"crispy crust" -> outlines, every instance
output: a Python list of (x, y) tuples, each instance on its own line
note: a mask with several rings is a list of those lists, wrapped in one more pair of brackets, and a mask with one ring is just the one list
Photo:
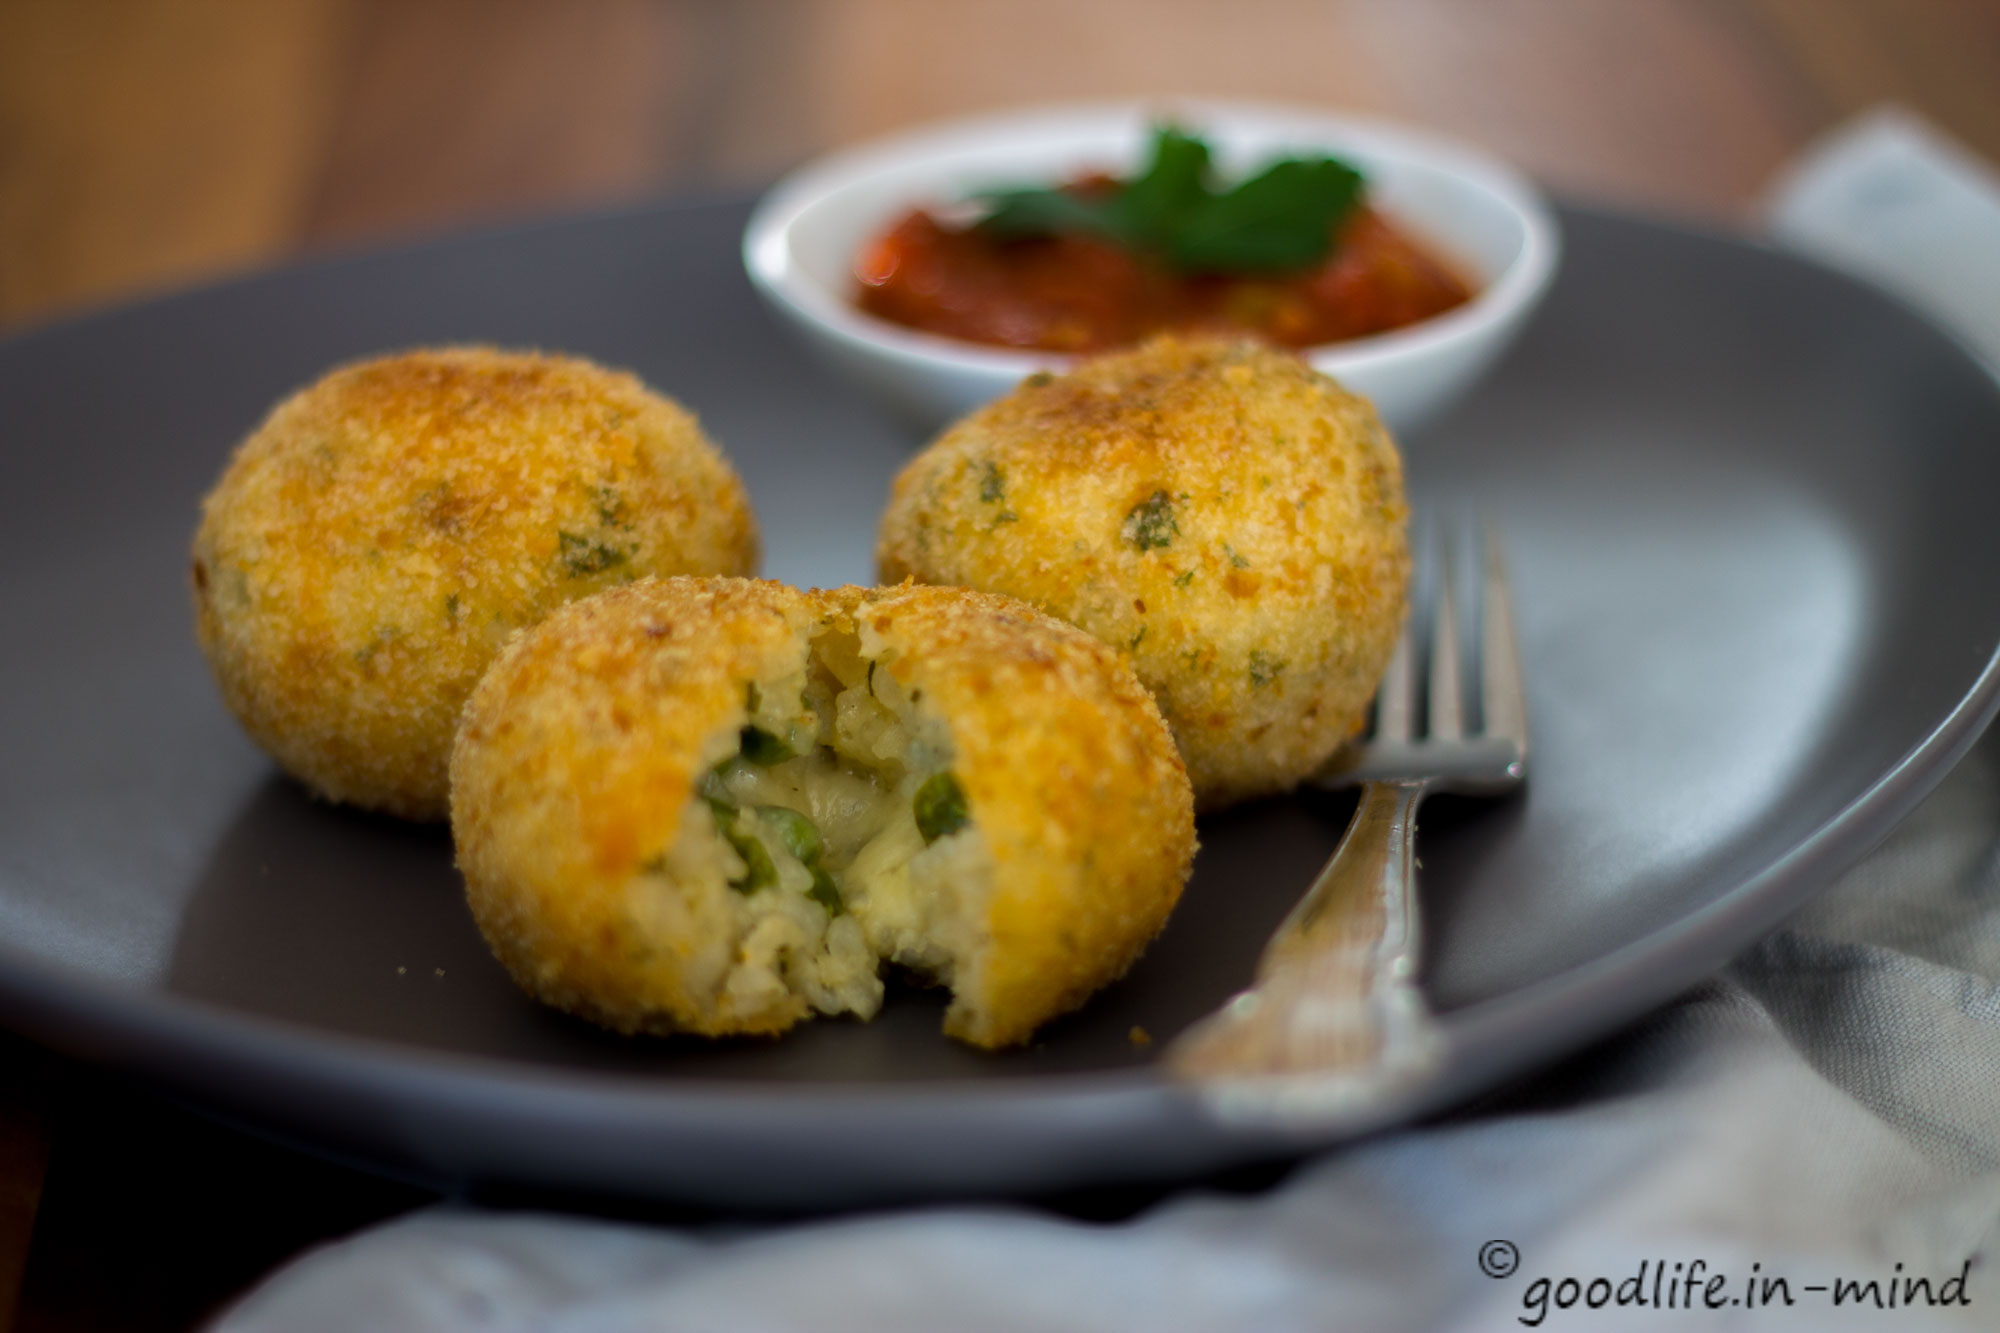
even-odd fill
[(946, 1031), (978, 1046), (1010, 1045), (1123, 972), (1162, 926), (1187, 877), (1194, 849), (1191, 791), (1171, 738), (1144, 688), (1102, 644), (1015, 601), (954, 589), (922, 588), (800, 593), (776, 584), (706, 579), (649, 580), (566, 607), (508, 647), (471, 698), (453, 757), (453, 825), (473, 913), (496, 955), (526, 990), (547, 1002), (623, 1031), (777, 1032), (806, 1014), (803, 1002), (750, 1015), (724, 1013), (712, 986), (725, 905), (701, 902), (702, 886), (675, 882), (672, 910), (662, 909), (659, 866), (673, 847), (697, 777), (732, 751), (745, 716), (744, 683), (792, 671), (821, 627), (848, 628), (949, 733), (957, 773), (990, 861), (990, 884), (965, 887), (982, 918), (977, 955), (958, 966)]
[(574, 359), (473, 347), (414, 351), (342, 367), (279, 405), (243, 443), (205, 504), (191, 559), (198, 636), (230, 708), (265, 750), (324, 797), (422, 820), (446, 814), (446, 765), (459, 707), (507, 635), (565, 602), (642, 574), (752, 572), (757, 559), (756, 528), (742, 484), (689, 414), (629, 376)]
[(971, 586), (1017, 597), (1082, 627), (1126, 654), (1174, 729), (1201, 804), (1207, 809), (1296, 785), (1357, 730), (1400, 628), (1408, 578), (1407, 515), (1398, 453), (1369, 404), (1292, 356), (1250, 345), (1161, 339), (1134, 351), (1095, 358), (1066, 376), (1039, 376), (951, 427), (897, 476), (880, 531), (877, 556), (882, 579)]

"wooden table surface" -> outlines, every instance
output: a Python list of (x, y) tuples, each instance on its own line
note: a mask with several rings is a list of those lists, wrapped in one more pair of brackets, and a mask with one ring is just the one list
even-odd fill
[[(1987, 156), (2000, 160), (2000, 2), (1986, 0), (842, 0), (0, 0), (0, 330), (322, 249), (691, 190), (755, 184), (833, 145), (929, 118), (1038, 100), (1183, 93), (1291, 101), (1375, 112), (1418, 122), (1487, 146), (1567, 195), (1713, 222), (1749, 222), (1771, 174), (1812, 135), (1885, 100), (1912, 107)], [(425, 1202), (431, 1195), (222, 1128), (10, 1038), (0, 1038), (0, 1330), (189, 1328), (299, 1249)]]

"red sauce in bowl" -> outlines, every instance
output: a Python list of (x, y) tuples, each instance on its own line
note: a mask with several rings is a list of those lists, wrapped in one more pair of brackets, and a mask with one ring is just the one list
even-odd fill
[(1402, 328), (1469, 301), (1472, 289), (1451, 267), (1371, 208), (1360, 207), (1340, 225), (1329, 257), (1315, 267), (1284, 275), (1234, 276), (1178, 273), (1096, 235), (1068, 234), (1021, 239), (996, 237), (977, 227), (949, 228), (926, 210), (914, 210), (864, 247), (855, 265), (861, 309), (898, 324), (976, 343), (1063, 352), (1092, 352), (1137, 343), (1155, 332), (1174, 331), (1255, 336), (1285, 347), (1306, 347)]

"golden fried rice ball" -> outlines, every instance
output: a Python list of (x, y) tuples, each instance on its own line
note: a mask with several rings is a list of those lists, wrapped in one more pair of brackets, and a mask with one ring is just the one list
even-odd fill
[(415, 819), (445, 818), (449, 751), (460, 706), (507, 636), (574, 599), (645, 574), (755, 572), (757, 529), (741, 482), (688, 413), (629, 376), (579, 359), (472, 347), (413, 351), (341, 367), (282, 403), (239, 448), (205, 505), (191, 560), (198, 637), (230, 708), (258, 743), (322, 797)]
[(803, 593), (770, 581), (676, 578), (644, 581), (569, 605), (507, 647), (470, 699), (452, 760), (452, 824), (472, 912), (494, 953), (524, 989), (544, 1002), (626, 1033), (775, 1034), (816, 1013), (873, 1016), (883, 1000), (882, 965), (894, 964), (952, 989), (944, 1031), (979, 1047), (1012, 1045), (1125, 971), (1163, 924), (1186, 880), (1195, 846), (1189, 781), (1156, 706), (1126, 665), (1091, 637), (1011, 600), (945, 587)]
[(1290, 788), (1321, 765), (1359, 726), (1401, 628), (1409, 569), (1404, 492), (1398, 451), (1370, 405), (1295, 357), (1250, 344), (1163, 340), (1085, 362), (1065, 376), (1039, 375), (949, 428), (898, 475), (880, 530), (877, 557), (882, 580), (962, 585), (1020, 598), (1079, 626), (1126, 653), (1173, 729), (1204, 808)]

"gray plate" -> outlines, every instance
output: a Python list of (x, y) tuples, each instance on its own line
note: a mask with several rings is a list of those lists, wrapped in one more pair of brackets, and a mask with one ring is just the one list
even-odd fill
[[(496, 1180), (759, 1205), (814, 1206), (1180, 1175), (1305, 1145), (1211, 1122), (1156, 1079), (1129, 1029), (1167, 1039), (1247, 980), (1258, 946), (1338, 837), (1340, 801), (1273, 801), (1203, 822), (1199, 869), (1180, 913), (1134, 974), (1019, 1053), (979, 1056), (941, 1039), (936, 996), (898, 994), (875, 1024), (821, 1023), (771, 1045), (616, 1040), (534, 1006), (490, 962), (462, 908), (446, 834), (323, 807), (280, 778), (226, 716), (191, 639), (183, 564), (200, 494), (271, 400), (341, 359), (406, 344), (471, 339), (568, 349), (632, 368), (697, 409), (748, 479), (768, 540), (767, 573), (803, 583), (866, 580), (873, 523), (908, 440), (803, 360), (754, 302), (735, 260), (741, 201), (586, 219), (325, 262), (56, 325), (0, 347), (0, 964), (0, 1018), (55, 1048), (138, 1074), (213, 1109), (340, 1153), (437, 1180)], [(1565, 272), (1535, 327), (1483, 392), (1410, 448), (1418, 496), (1497, 518), (1512, 556), (1539, 747), (1532, 790), (1513, 802), (1427, 811), (1424, 904), (1432, 952), (1427, 983), (1451, 1039), (1447, 1075), (1397, 1116), (1439, 1106), (1600, 1034), (1694, 981), (1769, 928), (1889, 829), (1939, 778), (1993, 712), (2000, 627), (2000, 393), (1956, 345), (1881, 295), (1818, 268), (1736, 241), (1571, 211)]]

